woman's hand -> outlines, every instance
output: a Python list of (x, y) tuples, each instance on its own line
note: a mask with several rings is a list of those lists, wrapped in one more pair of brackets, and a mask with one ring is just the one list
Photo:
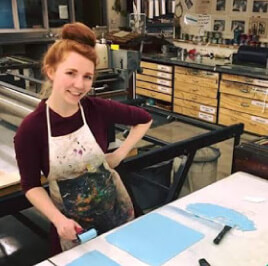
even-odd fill
[(75, 240), (77, 232), (82, 230), (82, 227), (76, 222), (75, 221), (64, 216), (63, 216), (58, 220), (54, 223), (54, 224), (57, 230), (59, 236), (64, 239), (69, 240)]
[(106, 160), (109, 166), (113, 169), (119, 165), (122, 160), (123, 160), (125, 156), (122, 154), (117, 150), (113, 151), (115, 152), (105, 154)]

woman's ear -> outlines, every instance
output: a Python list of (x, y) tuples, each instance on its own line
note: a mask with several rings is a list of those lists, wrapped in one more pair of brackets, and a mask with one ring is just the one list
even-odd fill
[(49, 79), (49, 80), (53, 81), (55, 72), (54, 68), (49, 66), (46, 66), (45, 69), (46, 74)]

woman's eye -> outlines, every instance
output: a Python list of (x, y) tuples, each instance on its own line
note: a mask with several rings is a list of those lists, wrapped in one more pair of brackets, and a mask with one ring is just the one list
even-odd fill
[(74, 72), (73, 72), (69, 71), (71, 72), (66, 72), (67, 75), (74, 75)]
[(87, 78), (85, 79), (92, 80), (92, 76), (89, 75), (84, 77)]

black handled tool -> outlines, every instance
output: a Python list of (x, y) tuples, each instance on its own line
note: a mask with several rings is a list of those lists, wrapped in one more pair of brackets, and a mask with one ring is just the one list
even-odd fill
[(199, 265), (202, 266), (210, 266), (210, 264), (203, 258), (201, 259), (199, 259)]
[(221, 240), (222, 240), (224, 236), (232, 227), (227, 225), (224, 226), (224, 227), (214, 240), (213, 239), (214, 244), (219, 244)]

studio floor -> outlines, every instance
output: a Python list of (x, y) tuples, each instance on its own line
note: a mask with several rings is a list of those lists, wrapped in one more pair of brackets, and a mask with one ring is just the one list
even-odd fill
[[(47, 258), (48, 256), (48, 238), (37, 234), (24, 225), (13, 216), (5, 216), (0, 219), (0, 266), (24, 266), (33, 265)], [(199, 127), (187, 124), (177, 121), (168, 121), (166, 117), (158, 116), (154, 116), (154, 124), (147, 134), (168, 142), (174, 142), (189, 138), (203, 133), (208, 131)], [(13, 146), (13, 138), (16, 130), (2, 121), (0, 121), (0, 176), (8, 173), (12, 173), (17, 171)], [(213, 145), (220, 151), (220, 156), (217, 160), (216, 164), (213, 165), (215, 173), (212, 182), (230, 175), (231, 171), (233, 147), (233, 140), (229, 140)], [(33, 207), (23, 211), (25, 215), (38, 225), (45, 232), (49, 232), (49, 224), (45, 218), (37, 212)], [(247, 134), (243, 134), (240, 142), (247, 142), (257, 137)], [(147, 145), (145, 141), (141, 141), (137, 146), (139, 148)], [(181, 195), (189, 193), (186, 189)]]

